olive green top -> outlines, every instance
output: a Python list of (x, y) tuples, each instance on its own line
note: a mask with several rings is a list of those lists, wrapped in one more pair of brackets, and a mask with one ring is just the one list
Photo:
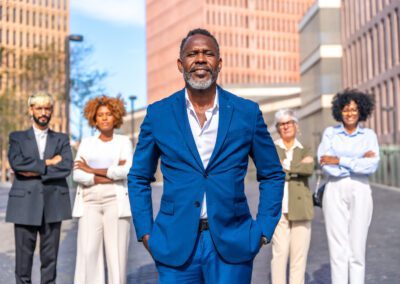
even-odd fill
[[(308, 186), (308, 178), (312, 175), (314, 168), (314, 161), (311, 163), (302, 163), (303, 158), (308, 156), (312, 157), (314, 156), (310, 148), (306, 147), (302, 148), (297, 147), (293, 149), (293, 158), (291, 162), (290, 170), (285, 170), (286, 174), (286, 182), (288, 182), (288, 219), (291, 221), (299, 221), (312, 220), (314, 215), (313, 203), (312, 198), (312, 194)], [(276, 144), (276, 148), (280, 159), (282, 162), (286, 157), (285, 149), (282, 148)]]

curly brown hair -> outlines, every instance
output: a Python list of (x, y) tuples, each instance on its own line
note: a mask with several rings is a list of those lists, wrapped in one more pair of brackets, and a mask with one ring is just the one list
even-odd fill
[(95, 128), (96, 126), (96, 115), (98, 108), (102, 106), (106, 106), (112, 113), (114, 117), (114, 128), (119, 129), (123, 122), (123, 118), (126, 114), (126, 110), (124, 104), (124, 100), (119, 97), (113, 98), (105, 95), (101, 95), (103, 96), (96, 97), (88, 101), (85, 106), (84, 111), (84, 117), (88, 120), (89, 126)]

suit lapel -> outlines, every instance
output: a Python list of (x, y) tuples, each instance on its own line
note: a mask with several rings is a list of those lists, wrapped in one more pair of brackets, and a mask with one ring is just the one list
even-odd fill
[(193, 136), (190, 126), (187, 113), (185, 98), (185, 90), (183, 89), (177, 94), (176, 101), (173, 105), (173, 109), (177, 123), (178, 127), (180, 130), (187, 146), (196, 162), (202, 171), (204, 171), (204, 167), (197, 149)]
[(227, 134), (228, 130), (230, 126), (233, 112), (233, 105), (230, 103), (226, 93), (222, 88), (218, 87), (219, 107), (219, 116), (218, 131), (217, 136), (216, 143), (209, 162), (207, 169), (210, 167), (216, 158), (219, 151), (220, 151)]
[(286, 153), (284, 149), (279, 146), (276, 145), (276, 147), (278, 154), (280, 160), (282, 161), (286, 159)]
[(302, 149), (298, 147), (296, 147), (293, 151), (293, 157), (292, 161), (295, 163), (296, 163), (300, 162), (302, 157), (301, 158), (302, 154), (301, 156), (302, 152)]
[(56, 139), (56, 138), (53, 131), (49, 129), (48, 131), (46, 143), (44, 154), (44, 159), (51, 159), (55, 150), (56, 144), (57, 146)]
[(26, 133), (29, 140), (31, 140), (30, 146), (31, 144), (34, 149), (35, 157), (38, 159), (40, 159), (39, 151), (37, 143), (34, 132), (33, 127), (29, 128)]

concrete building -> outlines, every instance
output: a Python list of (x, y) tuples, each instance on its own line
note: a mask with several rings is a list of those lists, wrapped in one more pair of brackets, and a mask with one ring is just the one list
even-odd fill
[(300, 117), (301, 140), (305, 144), (311, 146), (314, 150), (318, 147), (324, 129), (328, 126), (336, 123), (333, 119), (331, 113), (331, 102), (333, 95), (342, 89), (342, 57), (341, 34), (341, 0), (317, 0), (314, 4), (307, 12), (299, 24), (300, 44), (300, 67), (301, 105), (298, 109), (298, 113)]
[(399, 98), (400, 68), (400, 49), (399, 45), (400, 35), (400, 1), (380, 0), (369, 0), (361, 1), (344, 0), (342, 11), (343, 72), (343, 86), (361, 89), (375, 95), (376, 107), (373, 117), (369, 120), (368, 125), (376, 131), (380, 142), (384, 144), (400, 144), (400, 102)]
[(226, 87), (239, 85), (244, 87), (255, 86), (268, 87), (276, 85), (299, 84), (300, 77), (299, 68), (299, 45), (297, 28), (298, 22), (315, 0), (298, 0), (282, 1), (260, 0), (189, 0), (185, 1), (173, 0), (166, 1), (156, 0), (147, 0), (147, 69), (148, 103), (153, 102), (167, 96), (184, 86), (182, 78), (176, 67), (176, 59), (178, 58), (180, 42), (190, 29), (200, 27), (210, 30), (216, 37), (220, 44), (223, 67), (219, 79), (219, 84)]
[(13, 107), (16, 114), (15, 118), (20, 120), (20, 127), (25, 127), (24, 123), (30, 123), (24, 114), (19, 117), (17, 115), (26, 113), (27, 96), (36, 90), (45, 89), (56, 96), (57, 101), (52, 120), (52, 128), (58, 131), (66, 132), (68, 119), (66, 115), (65, 94), (65, 40), (69, 32), (69, 0), (6, 0), (0, 0), (0, 96), (14, 96)]

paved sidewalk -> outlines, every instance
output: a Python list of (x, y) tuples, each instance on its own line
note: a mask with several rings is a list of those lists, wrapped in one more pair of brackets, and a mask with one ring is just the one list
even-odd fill
[[(380, 283), (387, 284), (399, 283), (400, 275), (400, 206), (400, 192), (381, 188), (374, 188), (373, 192), (374, 204), (374, 213), (369, 235), (367, 251), (366, 284), (372, 284)], [(324, 227), (324, 222), (321, 210), (318, 207), (315, 211), (316, 215), (313, 225), (312, 237), (306, 276), (306, 283), (313, 284), (322, 283), (320, 284), (330, 283), (329, 257)], [(0, 235), (2, 239), (0, 243), (0, 283), (14, 283), (14, 247), (13, 226), (4, 222), (4, 218), (8, 189), (0, 186)], [(128, 266), (128, 283), (148, 284), (157, 282), (156, 269), (150, 257), (141, 244), (137, 242), (132, 229)], [(77, 224), (76, 220), (63, 222), (62, 237), (59, 255), (58, 272), (58, 284), (73, 284), (73, 279), (76, 250), (76, 236)], [(270, 270), (271, 248), (268, 246), (263, 248), (254, 261), (253, 284), (270, 283)], [(256, 183), (247, 184), (247, 192), (253, 215), (257, 209), (258, 193)], [(36, 252), (33, 273), (33, 283), (40, 283), (39, 278), (39, 259)], [(154, 199), (154, 210), (158, 211), (161, 192), (161, 186), (156, 186), (153, 191)]]

